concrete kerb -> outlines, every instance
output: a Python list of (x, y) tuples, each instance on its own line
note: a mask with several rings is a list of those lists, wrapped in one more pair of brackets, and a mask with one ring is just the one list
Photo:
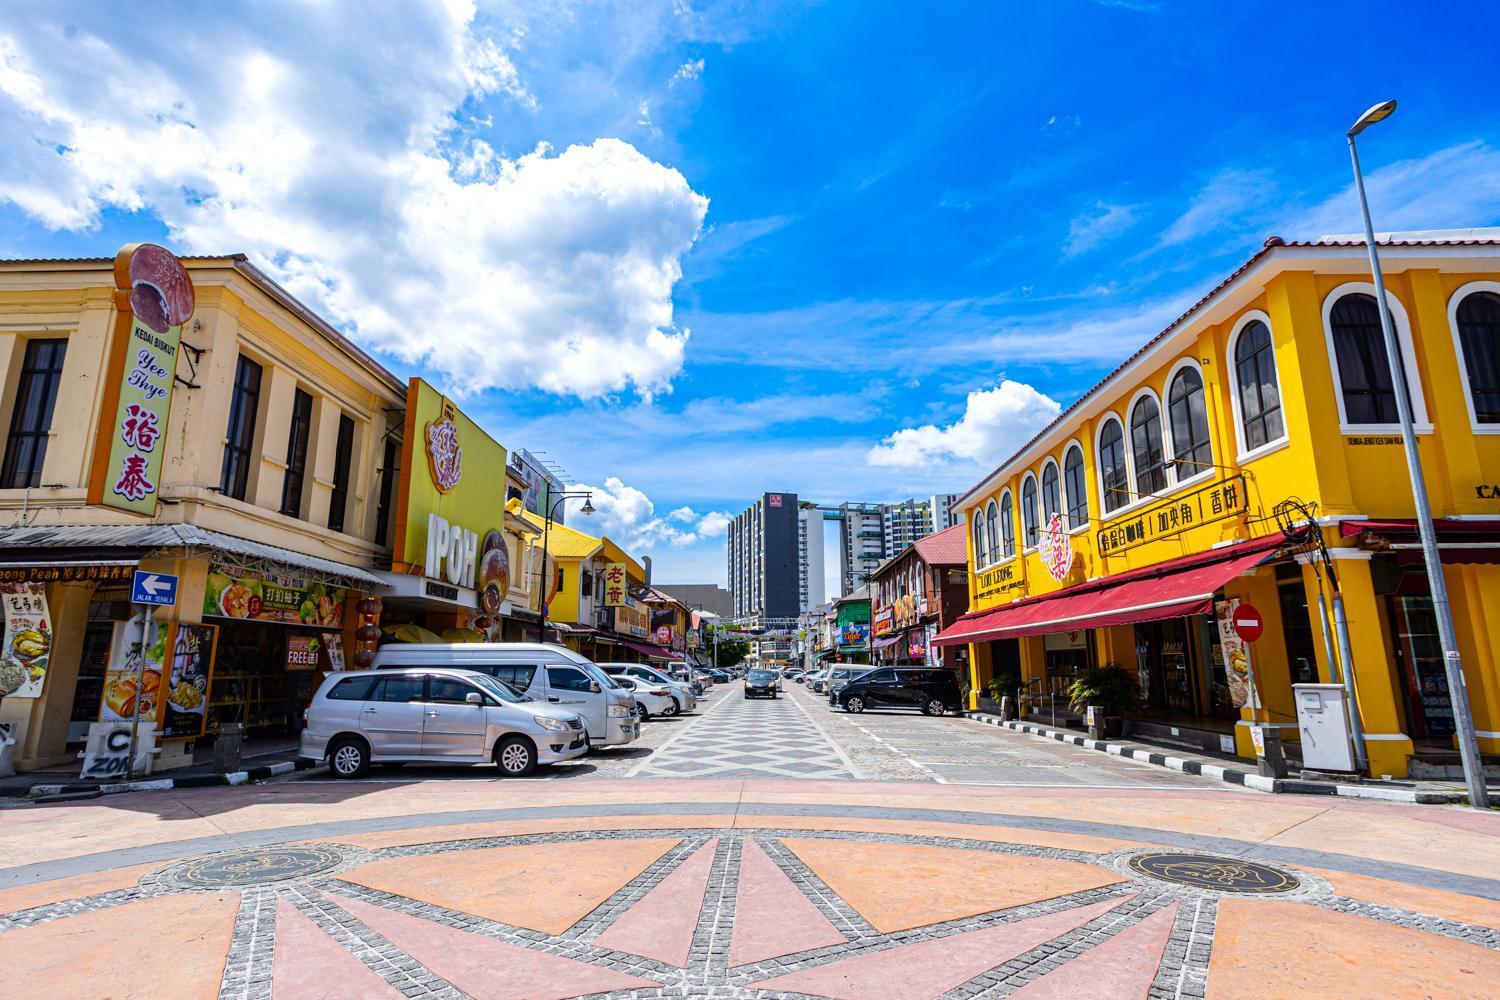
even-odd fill
[(122, 793), (171, 790), (175, 788), (190, 788), (240, 785), (307, 770), (321, 765), (306, 759), (296, 759), (224, 774), (201, 774), (108, 783), (60, 783), (32, 785), (27, 793), (27, 800), (41, 802), (89, 798)]
[(1235, 768), (1209, 764), (1093, 739), (1069, 732), (1029, 723), (1002, 719), (998, 716), (981, 712), (965, 712), (965, 716), (976, 721), (1150, 764), (1185, 773), (1199, 775), (1262, 792), (1292, 794), (1327, 795), (1415, 804), (1450, 804), (1467, 802), (1467, 794), (1457, 791), (1450, 792), (1274, 778)]

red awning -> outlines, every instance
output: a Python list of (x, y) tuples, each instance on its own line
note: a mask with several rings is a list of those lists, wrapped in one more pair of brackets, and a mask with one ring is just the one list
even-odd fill
[(662, 647), (651, 644), (638, 642), (627, 639), (619, 640), (627, 647), (641, 654), (653, 659), (670, 660), (679, 658), (670, 651)]
[[(1500, 521), (1441, 518), (1433, 521), (1442, 563), (1448, 564), (1478, 564), (1491, 565), (1500, 563)], [(1361, 519), (1342, 521), (1339, 527), (1344, 537), (1366, 534), (1380, 537), (1375, 546), (1389, 549), (1403, 568), (1418, 568), (1424, 566), (1419, 531), (1415, 519)]]
[(1270, 551), (1286, 543), (1280, 534), (1248, 541), (1072, 587), (1062, 591), (963, 616), (934, 639), (934, 645), (945, 646), (998, 639), (1047, 634), (1187, 616), (1211, 611), (1214, 593), (1229, 580), (1264, 561)]

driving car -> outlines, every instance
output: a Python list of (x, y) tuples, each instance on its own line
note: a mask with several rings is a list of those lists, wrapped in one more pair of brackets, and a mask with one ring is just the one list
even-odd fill
[(538, 702), (561, 705), (584, 719), (591, 747), (621, 746), (636, 739), (639, 729), (633, 696), (589, 660), (564, 646), (547, 643), (451, 643), (413, 644), (396, 643), (377, 649), (373, 669), (440, 667), (473, 670), (490, 675)]
[(660, 682), (653, 682), (623, 674), (610, 676), (616, 683), (624, 685), (633, 694), (636, 704), (635, 713), (638, 720), (643, 722), (649, 719), (653, 714), (667, 716), (676, 714), (676, 703), (671, 689)]
[(670, 676), (658, 668), (644, 664), (623, 662), (602, 662), (597, 664), (610, 676), (627, 676), (651, 683), (663, 684), (670, 690), (672, 703), (669, 709), (658, 714), (670, 716), (695, 709), (699, 695), (690, 682)]
[(754, 669), (747, 674), (744, 683), (744, 698), (763, 697), (770, 697), (774, 699), (778, 697), (779, 680), (775, 671), (763, 669)]
[(304, 712), (298, 755), (316, 762), (327, 760), (334, 776), (350, 780), (364, 776), (372, 764), (426, 763), (463, 764), (494, 762), (504, 776), (527, 776), (539, 766), (572, 759), (588, 751), (589, 740), (584, 719), (571, 709), (535, 701), (488, 675), (463, 669), (425, 668), (328, 672)]
[(851, 713), (861, 713), (867, 708), (917, 709), (928, 715), (940, 716), (947, 712), (960, 710), (961, 696), (956, 677), (952, 671), (940, 669), (882, 667), (869, 670), (845, 683), (835, 696), (838, 706)]

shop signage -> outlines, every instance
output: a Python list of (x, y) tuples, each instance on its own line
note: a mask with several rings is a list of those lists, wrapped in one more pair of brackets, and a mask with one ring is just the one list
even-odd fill
[(172, 652), (161, 734), (163, 738), (196, 738), (204, 732), (218, 632), (217, 626), (197, 624), (177, 623), (172, 628), (172, 634), (167, 646)]
[(975, 598), (982, 598), (1009, 593), (1014, 590), (1024, 590), (1024, 580), (1015, 573), (1016, 565), (1014, 561), (1008, 564), (977, 573)]
[(629, 599), (627, 591), (627, 583), (626, 564), (621, 562), (612, 562), (606, 564), (604, 572), (605, 607), (623, 607)]
[(105, 393), (96, 435), (87, 502), (147, 516), (155, 515), (165, 450), (162, 440), (168, 425), (182, 325), (192, 314), (195, 305), (193, 284), (178, 259), (164, 248), (151, 244), (130, 244), (117, 253), (114, 265), (116, 322), (104, 379)]
[(289, 635), (287, 640), (286, 669), (294, 671), (306, 671), (316, 669), (319, 664), (322, 641), (321, 635), (300, 633)]
[(617, 632), (643, 638), (649, 637), (650, 631), (650, 618), (645, 606), (627, 597), (628, 604), (614, 609), (614, 627)]
[(883, 636), (894, 630), (895, 612), (893, 606), (884, 606), (875, 610), (873, 617), (873, 631), (876, 636)]
[(0, 602), (4, 611), (3, 647), (0, 651), (0, 698), (30, 699), (40, 697), (48, 668), (53, 637), (48, 606), (42, 584), (33, 582), (0, 584)]
[(1244, 637), (1237, 631), (1235, 622), (1240, 605), (1239, 597), (1215, 602), (1215, 611), (1225, 667), (1226, 682), (1232, 704), (1238, 709), (1244, 706), (1251, 700), (1252, 678), (1249, 650)]
[(475, 532), (449, 523), (446, 519), (435, 513), (429, 513), (428, 517), (427, 544), (423, 575), (433, 579), (444, 579), (457, 586), (473, 588), (479, 547), (479, 535)]
[(509, 590), (510, 576), (509, 551), (501, 528), (506, 494), (507, 452), (449, 400), (421, 379), (409, 380), (396, 520), (394, 570), (478, 591), (486, 612), (497, 613)]
[[(109, 779), (127, 776), (130, 771), (129, 755), (131, 740), (131, 726), (127, 723), (96, 723), (90, 725), (83, 756), (84, 760), (80, 778)], [(143, 751), (149, 750), (150, 743), (143, 740), (142, 747)]]
[(1245, 512), (1249, 508), (1244, 474), (1240, 473), (1132, 514), (1120, 522), (1104, 528), (1097, 533), (1097, 551), (1103, 557), (1152, 541), (1174, 536), (1195, 526), (1220, 520)]
[(0, 583), (13, 583), (24, 582), (47, 583), (81, 581), (99, 581), (122, 582), (131, 580), (135, 568), (134, 564), (72, 564), (55, 563), (41, 566), (0, 566)]
[(330, 669), (336, 671), (345, 670), (345, 662), (344, 658), (341, 633), (331, 632), (322, 634), (324, 646)]
[(97, 722), (129, 722), (138, 715), (141, 721), (155, 723), (159, 720), (163, 669), (171, 626), (156, 622), (149, 610), (143, 610), (127, 622), (114, 622), (110, 656), (108, 661)]
[(915, 661), (924, 661), (926, 650), (926, 631), (914, 630), (908, 634), (908, 659)]
[(651, 633), (654, 643), (666, 648), (681, 648), (680, 639), (676, 631), (676, 611), (670, 607), (653, 608), (650, 613)]
[(301, 577), (246, 572), (216, 564), (210, 564), (202, 614), (221, 617), (292, 624), (342, 627), (346, 594), (345, 589), (318, 583), (309, 583)]
[(1474, 487), (1476, 498), (1483, 500), (1500, 500), (1500, 484), (1479, 484)]
[(459, 597), (459, 588), (432, 580), (423, 580), (423, 593), (427, 596), (456, 603)]
[(855, 646), (864, 647), (869, 645), (870, 637), (870, 625), (865, 623), (851, 623), (838, 626), (835, 632), (837, 646)]
[(1040, 553), (1045, 567), (1054, 580), (1060, 582), (1064, 580), (1070, 571), (1073, 563), (1073, 553), (1070, 537), (1063, 526), (1061, 514), (1053, 513), (1040, 541)]

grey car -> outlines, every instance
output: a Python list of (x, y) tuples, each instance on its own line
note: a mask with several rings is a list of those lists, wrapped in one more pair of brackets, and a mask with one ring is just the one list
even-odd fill
[(506, 776), (527, 776), (539, 765), (570, 760), (588, 751), (589, 740), (584, 720), (574, 711), (530, 700), (505, 683), (475, 671), (439, 668), (338, 672), (327, 673), (305, 713), (298, 756), (316, 761), (327, 760), (335, 777), (362, 778), (372, 764), (418, 762), (437, 764), (495, 763)]

